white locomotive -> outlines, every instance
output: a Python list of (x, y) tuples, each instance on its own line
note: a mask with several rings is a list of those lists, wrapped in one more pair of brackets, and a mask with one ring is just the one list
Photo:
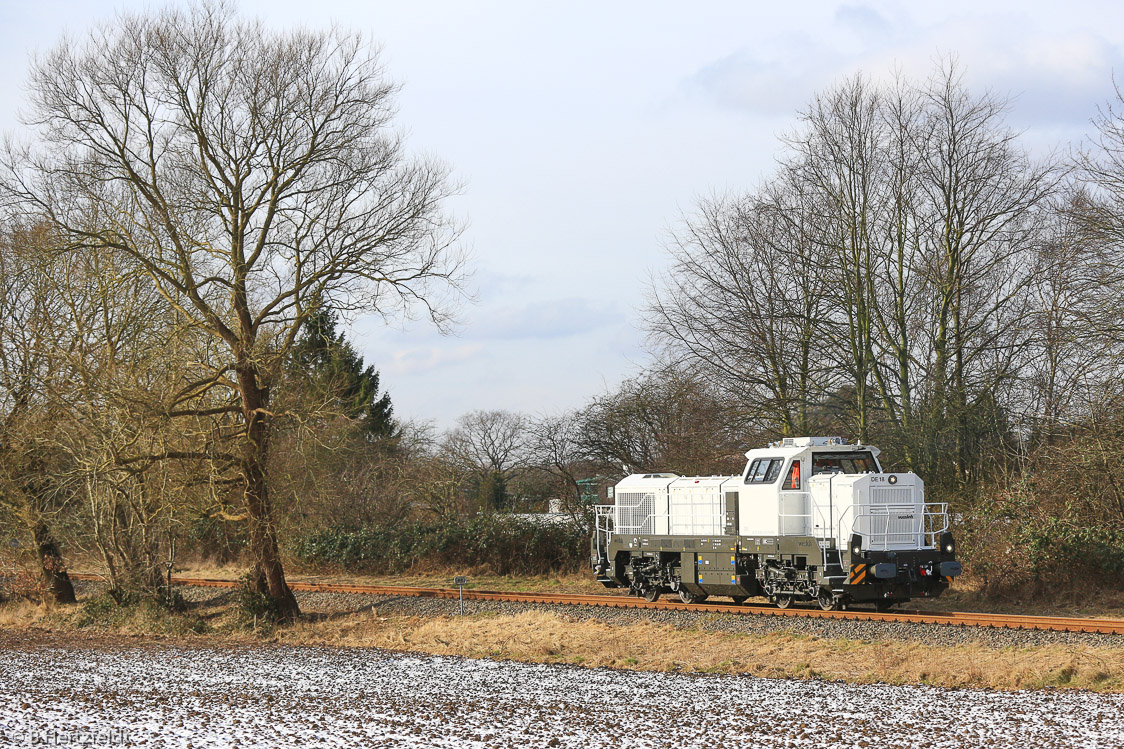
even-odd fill
[(747, 468), (738, 476), (684, 477), (668, 473), (633, 474), (610, 489), (614, 504), (598, 506), (591, 561), (599, 580), (609, 587), (626, 587), (653, 602), (664, 592), (676, 592), (684, 602), (698, 602), (711, 595), (731, 596), (737, 603), (761, 594), (782, 608), (798, 600), (816, 601), (825, 609), (841, 608), (856, 602), (872, 602), (881, 610), (916, 597), (935, 597), (946, 589), (950, 578), (960, 574), (946, 503), (925, 503), (924, 482), (914, 473), (883, 473), (875, 446), (848, 444), (838, 437), (787, 438), (747, 453)]

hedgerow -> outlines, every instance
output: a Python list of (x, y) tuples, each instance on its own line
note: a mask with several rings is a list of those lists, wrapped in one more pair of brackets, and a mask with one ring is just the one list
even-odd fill
[(315, 566), (329, 566), (349, 571), (375, 574), (403, 572), (417, 565), (472, 568), (485, 566), (497, 574), (533, 575), (577, 571), (588, 561), (589, 531), (574, 523), (544, 524), (502, 514), (482, 514), (470, 518), (450, 521), (413, 521), (392, 525), (369, 525), (357, 528), (337, 526), (303, 536), (293, 546), (293, 555), (302, 563)]

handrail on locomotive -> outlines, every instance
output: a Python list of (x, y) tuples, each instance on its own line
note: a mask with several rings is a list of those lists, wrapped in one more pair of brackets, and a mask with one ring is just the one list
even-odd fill
[[(884, 505), (868, 507), (867, 511), (855, 514), (855, 528), (859, 527), (859, 520), (866, 518), (883, 518), (884, 531), (880, 533), (870, 529), (868, 524), (867, 531), (862, 533), (870, 548), (876, 550), (887, 550), (891, 547), (890, 536), (910, 535), (919, 538), (918, 549), (939, 549), (939, 537), (948, 531), (951, 524), (947, 503), (923, 503), (923, 513), (917, 519), (918, 530), (906, 533), (888, 530), (888, 518), (890, 514), (913, 510), (913, 505)], [(598, 504), (594, 506), (596, 547), (599, 552), (606, 552), (617, 529), (613, 526), (616, 504)], [(853, 508), (846, 507), (835, 524), (835, 536), (813, 532), (824, 550), (834, 548), (835, 540), (843, 537), (844, 521)], [(639, 535), (650, 534), (653, 521), (658, 518), (667, 518), (666, 514), (657, 515), (651, 514), (643, 524), (624, 527), (623, 533)], [(810, 520), (816, 517), (823, 521), (822, 509), (818, 507), (816, 513), (793, 515), (779, 514), (781, 518), (795, 518), (804, 517)], [(814, 528), (822, 528), (825, 524), (821, 522)]]

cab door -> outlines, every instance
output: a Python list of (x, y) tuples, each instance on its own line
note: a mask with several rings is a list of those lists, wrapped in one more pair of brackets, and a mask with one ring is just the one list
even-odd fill
[(739, 489), (740, 501), (739, 521), (740, 535), (773, 536), (778, 535), (778, 491), (779, 481), (788, 461), (783, 456), (764, 456), (750, 460), (742, 479), (742, 485)]
[(784, 478), (779, 484), (778, 497), (778, 534), (784, 536), (803, 536), (812, 535), (815, 520), (811, 498), (806, 481), (807, 461), (796, 455), (786, 466), (783, 474)]

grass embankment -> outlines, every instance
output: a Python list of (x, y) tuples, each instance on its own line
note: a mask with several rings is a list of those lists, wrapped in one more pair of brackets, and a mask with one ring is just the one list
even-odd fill
[(73, 606), (49, 607), (21, 599), (0, 604), (0, 629), (16, 629), (35, 628), (61, 632), (93, 632), (119, 634), (127, 636), (190, 637), (215, 634), (219, 631), (210, 624), (206, 612), (198, 611), (178, 610), (152, 598), (143, 598), (120, 605), (105, 594), (92, 597), (79, 597), (79, 605)]
[[(977, 641), (955, 646), (936, 646), (910, 641), (827, 639), (785, 632), (762, 634), (733, 634), (647, 622), (613, 625), (600, 620), (575, 618), (544, 610), (511, 615), (470, 615), (462, 617), (409, 617), (380, 612), (377, 607), (356, 611), (306, 611), (306, 618), (291, 626), (267, 627), (249, 620), (230, 592), (203, 604), (174, 610), (153, 601), (137, 601), (119, 607), (104, 595), (85, 600), (78, 606), (50, 610), (23, 601), (0, 605), (0, 627), (12, 629), (44, 629), (80, 640), (111, 635), (214, 646), (273, 643), (351, 647), (372, 647), (446, 655), (638, 670), (742, 674), (770, 677), (1009, 689), (1065, 687), (1124, 693), (1124, 647), (1037, 646), (997, 648)], [(534, 584), (546, 586), (558, 581), (544, 580)]]

